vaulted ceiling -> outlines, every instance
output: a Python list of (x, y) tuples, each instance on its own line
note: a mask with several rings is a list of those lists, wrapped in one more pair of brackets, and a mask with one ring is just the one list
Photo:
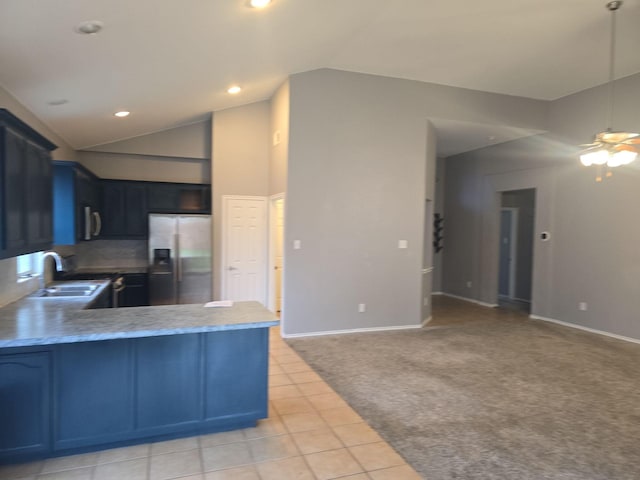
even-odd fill
[[(603, 0), (482, 0), (433, 1), (427, 0), (275, 0), (263, 10), (249, 8), (246, 0), (1, 0), (0, 5), (0, 84), (73, 146), (80, 149), (198, 121), (211, 112), (269, 98), (289, 74), (325, 67), (411, 79), (491, 92), (550, 100), (607, 82), (609, 16)], [(625, 0), (618, 22), (617, 77), (640, 72), (640, 0)], [(79, 35), (73, 28), (86, 19), (102, 21), (103, 31), (94, 35)], [(122, 120), (112, 116), (118, 110), (130, 110), (132, 115)], [(244, 88), (237, 96), (225, 92), (234, 83)], [(450, 123), (440, 125), (444, 137)]]

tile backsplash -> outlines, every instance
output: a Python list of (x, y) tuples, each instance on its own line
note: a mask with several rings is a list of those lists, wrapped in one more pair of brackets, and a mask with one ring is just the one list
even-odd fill
[(81, 242), (74, 246), (75, 260), (76, 268), (101, 267), (131, 267), (146, 266), (148, 262), (147, 240), (94, 240), (87, 242)]

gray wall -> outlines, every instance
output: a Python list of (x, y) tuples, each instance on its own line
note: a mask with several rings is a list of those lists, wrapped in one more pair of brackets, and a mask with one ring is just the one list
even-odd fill
[(209, 159), (211, 155), (211, 120), (204, 121), (181, 126), (165, 130), (88, 148), (87, 151), (128, 154), (133, 155), (163, 156), (179, 158)]
[(424, 182), (425, 180), (425, 202), (423, 205), (423, 219), (422, 226), (423, 230), (422, 267), (422, 290), (421, 295), (422, 309), (421, 318), (422, 322), (428, 321), (431, 317), (432, 306), (431, 299), (431, 294), (433, 290), (434, 276), (434, 251), (432, 243), (433, 241), (433, 214), (435, 207), (436, 188), (435, 184), (437, 164), (437, 139), (436, 132), (431, 122), (427, 122), (426, 139), (426, 145), (427, 149), (425, 158), (426, 164)]
[[(340, 330), (419, 325), (428, 310), (423, 310), (423, 264), (425, 228), (425, 199), (435, 197), (435, 148), (427, 139), (429, 117), (545, 130), (547, 118), (547, 102), (378, 76), (324, 69), (295, 75), (290, 78), (290, 121), (288, 162), (283, 331), (288, 335)], [(408, 240), (409, 249), (397, 249), (400, 239)], [(292, 248), (294, 239), (303, 242), (300, 251)], [(366, 313), (357, 313), (359, 303), (367, 304)]]
[[(446, 171), (446, 161), (442, 158), (438, 158), (436, 167), (435, 188), (435, 193), (433, 213), (438, 213), (444, 217), (444, 198)], [(433, 259), (432, 292), (442, 292), (443, 260), (443, 250), (437, 253), (433, 252)], [(446, 218), (443, 223), (443, 229), (442, 233), (443, 238), (442, 242), (443, 248), (446, 243)]]
[[(536, 188), (536, 208), (535, 229), (537, 233), (552, 229), (556, 175), (557, 165), (571, 163), (566, 157), (559, 156), (546, 136), (536, 136), (462, 154), (447, 159), (445, 190), (445, 245), (443, 260), (443, 291), (448, 293), (496, 305), (498, 273), (500, 192), (531, 188)], [(552, 243), (536, 241), (534, 245), (534, 258), (532, 288), (532, 313), (550, 317), (549, 305), (551, 290), (549, 279), (551, 275)]]
[[(427, 121), (396, 102), (391, 94), (363, 76), (325, 70), (291, 76), (291, 121), (287, 191), (285, 292), (283, 330), (286, 335), (350, 329), (418, 325), (421, 321), (421, 267), (427, 145)], [(397, 249), (400, 238), (408, 241), (409, 249)], [(296, 251), (292, 248), (293, 240), (301, 240), (302, 248)], [(358, 314), (359, 303), (366, 304), (367, 312)]]
[[(285, 192), (287, 179), (289, 136), (289, 81), (287, 80), (276, 92), (271, 100), (271, 124), (270, 128), (271, 138), (271, 152), (269, 174), (269, 194), (273, 195)], [(279, 142), (277, 145), (273, 136), (279, 136)]]
[(215, 112), (212, 124), (213, 157), (212, 164), (213, 242), (213, 287), (215, 300), (220, 298), (222, 242), (221, 230), (222, 212), (222, 195), (268, 196), (269, 191), (270, 126), (271, 110), (268, 100), (236, 108)]
[(78, 161), (101, 178), (148, 181), (156, 181), (186, 183), (211, 183), (211, 167), (210, 160), (206, 160), (160, 156), (120, 154), (83, 151), (78, 151)]
[[(594, 169), (582, 167), (577, 160), (575, 144), (557, 142), (559, 138), (589, 139), (596, 125), (587, 113), (593, 109), (585, 106), (602, 93), (597, 88), (552, 103), (550, 123), (558, 129), (552, 134), (508, 143), (449, 158), (447, 164), (445, 212), (447, 223), (443, 287), (446, 292), (489, 303), (495, 303), (497, 291), (498, 192), (526, 188), (536, 188), (536, 204), (532, 296), (532, 314), (629, 337), (640, 338), (640, 324), (637, 320), (640, 303), (636, 285), (640, 266), (640, 233), (635, 206), (640, 204), (639, 174), (637, 165), (617, 169), (611, 179), (596, 184)], [(626, 79), (617, 91), (631, 94), (626, 105), (619, 105), (618, 116), (629, 120), (624, 128), (640, 130), (637, 115), (640, 105), (640, 74)], [(537, 236), (542, 231), (550, 231), (550, 241), (542, 242)], [(580, 302), (587, 302), (587, 312), (577, 309)], [(467, 289), (464, 283), (468, 279), (473, 281), (473, 288)]]
[(190, 183), (211, 183), (210, 153), (211, 149), (211, 121), (206, 121), (112, 143), (77, 152), (78, 160), (84, 165), (101, 178)]

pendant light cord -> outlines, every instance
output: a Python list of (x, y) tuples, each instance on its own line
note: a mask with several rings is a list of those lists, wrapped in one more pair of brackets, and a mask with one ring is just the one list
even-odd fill
[(623, 2), (620, 1), (613, 1), (606, 5), (611, 12), (610, 50), (609, 55), (610, 60), (609, 65), (609, 80), (608, 97), (607, 124), (606, 122), (607, 131), (612, 131), (612, 124), (614, 104), (614, 89), (615, 59), (616, 37), (616, 12)]

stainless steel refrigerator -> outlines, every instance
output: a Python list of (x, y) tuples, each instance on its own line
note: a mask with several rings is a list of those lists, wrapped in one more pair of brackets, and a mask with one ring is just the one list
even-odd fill
[(151, 305), (187, 304), (192, 303), (205, 303), (212, 300), (211, 227), (211, 216), (205, 215), (149, 214), (149, 292)]

